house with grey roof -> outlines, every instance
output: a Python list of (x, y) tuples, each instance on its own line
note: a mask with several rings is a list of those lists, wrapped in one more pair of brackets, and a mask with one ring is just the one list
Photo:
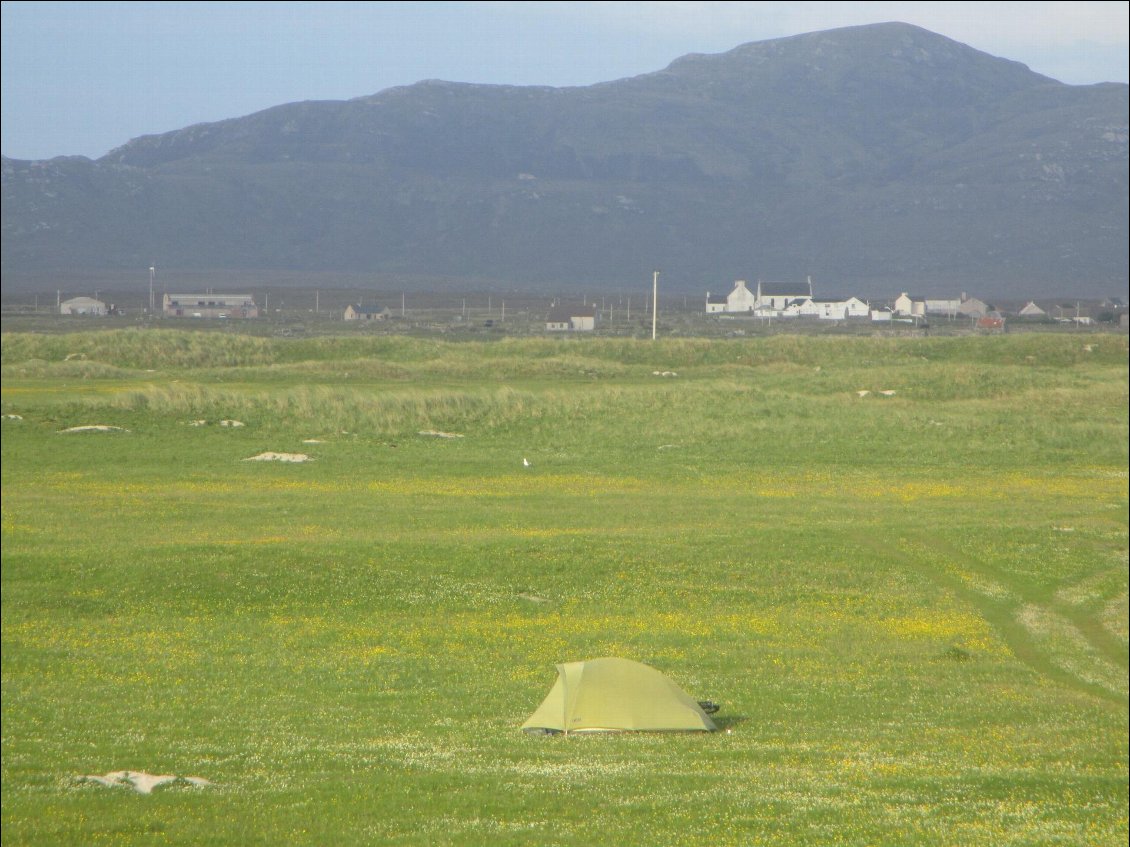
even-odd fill
[(810, 299), (814, 296), (810, 276), (805, 283), (766, 283), (758, 281), (754, 307), (755, 311), (768, 313), (784, 311), (794, 301)]
[(797, 310), (800, 317), (814, 317), (824, 320), (844, 320), (850, 318), (866, 318), (869, 314), (869, 308), (868, 304), (855, 297), (829, 296), (822, 296), (818, 298), (807, 298), (800, 303)]

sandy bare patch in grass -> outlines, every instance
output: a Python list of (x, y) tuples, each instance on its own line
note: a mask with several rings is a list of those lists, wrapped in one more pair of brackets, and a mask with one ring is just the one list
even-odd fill
[(310, 461), (311, 457), (306, 454), (298, 453), (265, 452), (255, 456), (246, 458), (242, 461), (275, 461), (293, 463), (298, 463)]
[(107, 787), (128, 787), (142, 794), (150, 794), (154, 789), (167, 785), (185, 785), (195, 787), (204, 787), (212, 785), (210, 781), (201, 777), (182, 777), (174, 775), (154, 775), (143, 772), (124, 771), (108, 772), (104, 775), (90, 775), (75, 777), (76, 781), (82, 783), (91, 782), (103, 785)]
[(81, 425), (61, 430), (60, 433), (103, 432), (129, 432), (129, 430), (121, 427), (108, 425)]
[(419, 436), (450, 439), (457, 438), (463, 438), (463, 434), (445, 432), (432, 430), (418, 431)]

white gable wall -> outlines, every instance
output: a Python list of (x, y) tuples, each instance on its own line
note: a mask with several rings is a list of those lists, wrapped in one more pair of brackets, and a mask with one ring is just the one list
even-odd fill
[(753, 293), (749, 291), (744, 280), (736, 280), (733, 289), (727, 297), (727, 301), (725, 311), (730, 312), (747, 312), (752, 311), (756, 303), (756, 299)]

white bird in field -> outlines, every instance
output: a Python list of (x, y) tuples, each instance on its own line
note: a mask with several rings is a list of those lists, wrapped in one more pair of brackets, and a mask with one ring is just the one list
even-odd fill
[(527, 458), (523, 458), (523, 463), (524, 467), (530, 467), (530, 463), (528, 459)]

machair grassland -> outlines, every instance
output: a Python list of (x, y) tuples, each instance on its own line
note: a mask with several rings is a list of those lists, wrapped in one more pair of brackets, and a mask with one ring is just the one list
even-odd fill
[[(463, 343), (413, 338), (271, 339), (200, 330), (3, 335), (2, 823), (4, 844), (354, 845), (1121, 845), (1127, 840), (1127, 619), (1128, 353), (1126, 336), (1081, 334), (954, 338), (769, 338), (742, 340), (503, 339)], [(530, 737), (518, 729), (552, 686), (555, 663), (609, 655), (637, 659), (664, 671), (694, 697), (720, 701), (719, 733)], [(212, 787), (165, 786), (148, 795), (75, 779), (120, 770), (205, 777)], [(306, 463), (244, 462), (263, 451), (308, 454)], [(121, 431), (61, 432), (95, 424)]]

